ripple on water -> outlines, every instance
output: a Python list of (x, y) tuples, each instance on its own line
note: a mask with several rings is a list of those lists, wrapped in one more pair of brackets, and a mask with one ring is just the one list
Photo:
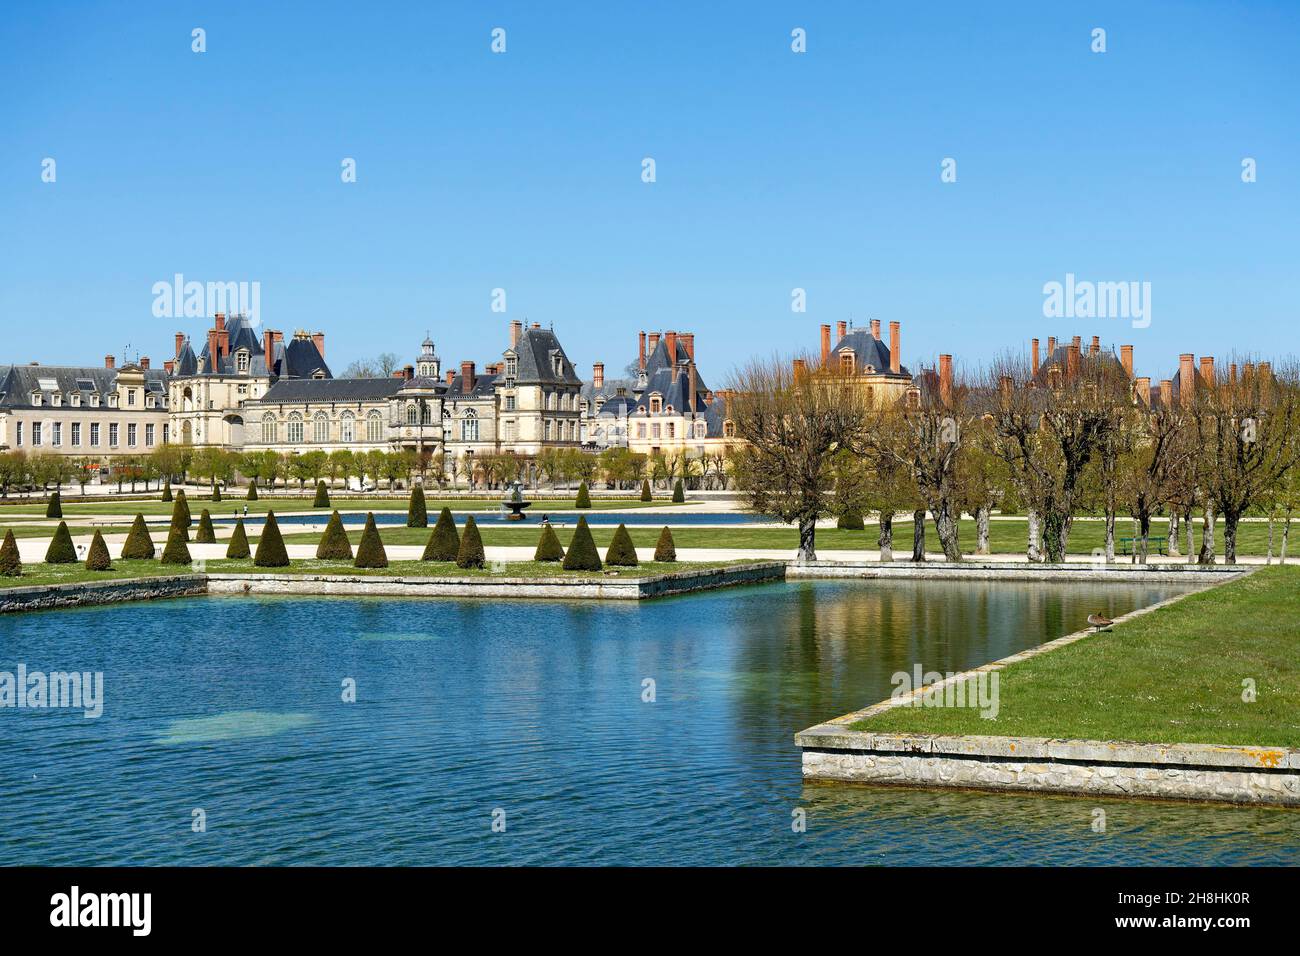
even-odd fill
[(302, 728), (312, 723), (314, 719), (311, 715), (303, 713), (280, 713), (265, 711), (234, 711), (206, 717), (175, 720), (157, 737), (157, 742), (166, 745), (174, 745), (265, 737)]

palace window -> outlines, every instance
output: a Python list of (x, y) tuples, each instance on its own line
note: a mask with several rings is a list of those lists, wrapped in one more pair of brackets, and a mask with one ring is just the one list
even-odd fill
[(548, 441), (552, 439), (552, 420), (546, 419), (544, 422), (544, 439)]
[(727, 438), (734, 438), (736, 433), (735, 422), (728, 420), (723, 423), (723, 435)]
[(366, 440), (371, 443), (380, 443), (383, 439), (383, 422), (381, 413), (376, 410), (369, 413), (366, 425)]
[(639, 422), (637, 425), (637, 438), (642, 439), (646, 438), (646, 424), (643, 422)]
[(71, 426), (71, 444), (75, 447), (80, 447), (82, 435), (80, 422), (73, 422)]
[(128, 406), (133, 407), (136, 405), (136, 390), (130, 388), (127, 392), (127, 402)]
[(517, 373), (517, 358), (508, 355), (505, 360), (505, 374), (508, 379), (512, 379), (516, 377)]
[(516, 398), (514, 394), (509, 394), (504, 397), (504, 411), (516, 411)]
[(854, 356), (852, 352), (843, 352), (840, 356), (840, 365), (842, 373), (848, 375), (853, 373), (854, 369)]
[(563, 357), (557, 353), (553, 358), (553, 368), (556, 376), (563, 376)]
[(62, 446), (62, 422), (52, 422), (52, 444), (56, 447)]
[(327, 414), (323, 412), (318, 412), (313, 421), (313, 441), (317, 443), (327, 443), (329, 440), (329, 419)]
[(241, 349), (236, 354), (236, 368), (239, 373), (247, 373), (249, 369), (249, 352)]
[(675, 437), (675, 423), (669, 421), (666, 425), (666, 437), (671, 439)]
[(479, 423), (475, 412), (471, 409), (466, 411), (465, 416), (461, 423), (461, 440), (467, 442), (479, 441)]
[(350, 443), (354, 442), (356, 437), (355, 422), (355, 416), (349, 411), (342, 413), (340, 425), (340, 438), (343, 443)]
[(137, 425), (133, 423), (128, 425), (127, 430), (127, 442), (129, 447), (135, 447), (137, 443)]
[(91, 423), (90, 428), (90, 447), (98, 447), (100, 444), (100, 423)]
[(658, 395), (652, 395), (650, 399), (650, 414), (659, 414), (662, 410), (662, 398)]
[(658, 423), (654, 423), (652, 429), (652, 436), (655, 440), (661, 438), (661, 425)]
[(706, 424), (703, 422), (696, 422), (694, 427), (695, 433), (695, 437), (698, 439), (702, 439), (706, 437)]
[(70, 395), (70, 404), (74, 407), (80, 407), (81, 403), (81, 397), (79, 393), (74, 393)]
[(409, 403), (406, 408), (406, 425), (417, 425), (419, 413), (416, 403)]
[(23, 442), (23, 422), (19, 421), (15, 423), (15, 446), (22, 446)]
[(275, 444), (278, 440), (278, 424), (274, 413), (266, 413), (262, 419), (262, 443), (267, 444)]
[(287, 427), (287, 442), (296, 444), (304, 442), (304, 425), (301, 414), (294, 412), (289, 415)]
[(426, 402), (421, 404), (421, 425), (433, 425), (432, 407)]
[(145, 443), (147, 447), (152, 447), (155, 442), (155, 425), (151, 424), (146, 424), (145, 429)]
[(110, 423), (109, 428), (109, 447), (117, 447), (119, 444), (119, 425), (116, 423)]
[(43, 423), (39, 422), (32, 422), (31, 440), (32, 446), (41, 446), (43, 443)]

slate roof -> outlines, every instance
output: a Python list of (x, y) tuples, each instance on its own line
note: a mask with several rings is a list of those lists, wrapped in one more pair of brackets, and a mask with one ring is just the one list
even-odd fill
[[(34, 365), (0, 366), (0, 407), (8, 408), (31, 407), (31, 393), (41, 390), (43, 407), (50, 407), (50, 396), (56, 391), (66, 398), (80, 392), (85, 407), (89, 408), (88, 396), (97, 392), (106, 403), (108, 395), (116, 390), (116, 379), (119, 372), (136, 367), (131, 365), (118, 369), (108, 369), (101, 366), (85, 367)], [(143, 370), (146, 390), (156, 397), (155, 409), (139, 408), (143, 411), (166, 409), (166, 390), (167, 374), (165, 369), (152, 369)], [(53, 379), (55, 389), (42, 388), (43, 380)], [(132, 410), (128, 405), (119, 410), (128, 411)]]
[[(870, 366), (876, 372), (890, 373), (891, 354), (889, 348), (883, 339), (876, 339), (868, 328), (850, 328), (832, 349), (832, 355), (837, 356), (842, 348), (851, 348), (854, 352), (855, 372), (861, 374)], [(908, 369), (900, 364), (900, 374), (910, 375)]]
[[(220, 358), (216, 374), (227, 376), (310, 378), (319, 372), (327, 378), (333, 377), (331, 371), (310, 337), (281, 340), (273, 349), (274, 354), (268, 358), (264, 351), (262, 337), (245, 316), (234, 315), (227, 319), (225, 329), (229, 334), (229, 352)], [(177, 357), (176, 374), (185, 377), (203, 374), (213, 374), (209, 359), (209, 342), (205, 334), (201, 350), (196, 354), (189, 339), (184, 342)], [(235, 352), (245, 348), (249, 353), (249, 367), (246, 373), (237, 372)]]
[[(515, 380), (518, 384), (556, 384), (581, 385), (581, 380), (552, 330), (526, 327), (521, 330), (515, 349), (518, 359)], [(557, 375), (554, 369), (552, 357), (557, 354), (562, 358), (561, 373)]]
[(394, 395), (408, 383), (405, 379), (393, 377), (384, 378), (326, 379), (295, 378), (281, 379), (271, 386), (261, 398), (247, 404), (258, 405), (301, 403), (321, 404), (335, 402), (339, 403), (384, 400)]
[[(1031, 380), (1040, 387), (1048, 384), (1048, 368), (1054, 364), (1058, 365), (1064, 374), (1069, 368), (1069, 355), (1071, 348), (1071, 343), (1067, 341), (1063, 344), (1059, 344), (1055, 350), (1040, 360), (1038, 373)], [(1103, 359), (1109, 359), (1112, 364), (1122, 370), (1122, 364), (1113, 351), (1103, 348), (1100, 353)], [(1081, 347), (1080, 360), (1084, 362), (1089, 356), (1090, 343), (1083, 343)]]
[(499, 376), (492, 374), (479, 374), (475, 376), (471, 391), (468, 395), (464, 392), (462, 375), (458, 372), (452, 380), (444, 396), (444, 401), (450, 402), (479, 400), (492, 397), (495, 392), (495, 385)]
[(704, 393), (710, 390), (696, 367), (696, 407), (689, 410), (689, 372), (678, 364), (690, 361), (690, 356), (680, 338), (676, 340), (674, 361), (670, 361), (666, 337), (662, 337), (647, 357), (645, 373), (646, 385), (636, 397), (636, 407), (649, 410), (651, 393), (658, 393), (662, 398), (663, 408), (671, 406), (675, 412), (691, 411), (700, 412), (705, 411)]

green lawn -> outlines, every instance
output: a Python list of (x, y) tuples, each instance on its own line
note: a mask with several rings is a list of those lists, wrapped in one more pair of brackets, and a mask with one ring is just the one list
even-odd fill
[[(33, 538), (51, 538), (57, 527), (57, 520), (54, 524), (33, 526), (22, 524), (8, 525), (0, 522), (0, 540), (2, 540), (5, 532), (11, 530), (16, 539)], [(73, 537), (82, 536), (93, 536), (95, 528), (69, 524), (69, 532)], [(130, 525), (124, 525), (119, 529), (100, 528), (107, 534), (116, 533), (126, 533)]]
[[(1245, 578), (1196, 594), (1106, 631), (1000, 671), (1000, 711), (995, 720), (982, 720), (977, 710), (962, 708), (899, 708), (853, 724), (852, 729), (881, 731), (1290, 747), (1300, 747), (1300, 568), (1262, 568)], [(1252, 703), (1242, 702), (1243, 680), (1254, 680), (1258, 699)]]
[(95, 572), (88, 571), (81, 562), (71, 564), (49, 565), (42, 563), (25, 563), (22, 577), (0, 577), (0, 589), (41, 585), (92, 582), (131, 578), (191, 573), (189, 566), (162, 565), (157, 561), (138, 560), (126, 561), (118, 559), (113, 562), (113, 568), (107, 571)]
[(559, 563), (513, 562), (490, 565), (483, 569), (460, 569), (452, 562), (393, 561), (385, 569), (357, 569), (348, 561), (294, 560), (288, 568), (257, 568), (250, 559), (206, 561), (205, 570), (212, 573), (248, 573), (331, 574), (425, 577), (508, 577), (593, 579), (636, 578), (667, 573), (724, 567), (747, 562), (695, 562), (665, 563), (645, 562), (634, 568), (606, 568), (618, 572), (616, 576), (597, 572), (564, 571)]
[[(220, 502), (212, 502), (207, 495), (188, 495), (191, 511), (196, 517), (204, 507), (214, 515), (233, 515), (248, 506), (250, 514), (263, 514), (271, 508), (279, 512), (313, 511), (311, 497), (278, 499), (264, 495), (258, 501), (248, 502), (241, 490), (233, 496), (227, 496)], [(79, 515), (132, 516), (139, 512), (149, 517), (171, 515), (174, 504), (158, 500), (144, 501), (115, 501), (110, 498), (103, 501), (66, 503), (61, 506), (65, 516)], [(333, 497), (331, 506), (337, 510), (407, 512), (409, 497), (364, 499)], [(444, 506), (456, 511), (499, 511), (502, 495), (488, 498), (442, 499), (432, 498), (426, 499), (426, 509), (435, 516)], [(593, 510), (631, 510), (649, 507), (683, 507), (665, 498), (645, 503), (635, 498), (610, 498), (592, 497)], [(573, 510), (574, 497), (537, 500), (531, 508), (550, 512)], [(19, 515), (31, 518), (44, 515), (44, 505), (8, 505)], [(4, 524), (6, 506), (0, 503), (0, 524)]]

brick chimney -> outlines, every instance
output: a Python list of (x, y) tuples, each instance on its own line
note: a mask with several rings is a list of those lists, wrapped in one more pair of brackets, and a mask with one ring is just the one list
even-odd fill
[(693, 413), (696, 409), (697, 399), (697, 377), (696, 368), (693, 362), (688, 365), (689, 382), (688, 397), (688, 411)]
[(150, 359), (147, 355), (139, 360), (139, 365), (142, 370), (150, 370)]
[(167, 375), (170, 376), (173, 374), (175, 366), (175, 362), (170, 360), (164, 362), (164, 369)]
[(1072, 380), (1078, 375), (1079, 371), (1081, 351), (1081, 346), (1080, 337), (1076, 336), (1068, 350), (1067, 355), (1067, 379)]
[(806, 371), (806, 364), (804, 359), (798, 358), (794, 358), (792, 365), (794, 378), (799, 379), (803, 377)]
[(837, 323), (837, 342), (843, 339), (847, 333), (847, 322), (842, 320)]
[(694, 342), (695, 334), (683, 332), (680, 336), (681, 341), (689, 359), (693, 363), (695, 359)]
[(1160, 381), (1160, 393), (1162, 405), (1166, 407), (1172, 407), (1173, 403), (1173, 384), (1171, 379), (1166, 379)]
[(1151, 403), (1150, 386), (1151, 381), (1149, 377), (1139, 377), (1134, 380), (1134, 390), (1138, 399), (1144, 406), (1149, 407)]
[(517, 347), (520, 334), (522, 330), (522, 323), (517, 320), (512, 320), (509, 327), (510, 329), (509, 342), (512, 349)]
[(593, 364), (593, 371), (592, 384), (594, 389), (598, 390), (603, 387), (604, 379), (604, 363), (598, 362)]
[(649, 332), (648, 349), (648, 353), (653, 354), (658, 344), (660, 336), (658, 332)]
[(409, 381), (413, 379), (415, 374), (415, 369), (414, 365), (408, 364), (403, 368), (403, 377)]
[(1258, 371), (1261, 379), (1266, 381), (1271, 378), (1271, 362), (1260, 362), (1258, 366)]
[(325, 355), (325, 348), (324, 343), (325, 339), (325, 335), (322, 331), (318, 331), (312, 334), (312, 340), (321, 358), (324, 359)]
[(1047, 357), (1050, 359), (1055, 353), (1057, 346), (1057, 340), (1055, 336), (1049, 336), (1047, 342)]
[(110, 370), (115, 368), (115, 358), (112, 354), (105, 355), (105, 368)]
[(215, 372), (219, 369), (219, 331), (214, 327), (208, 331), (207, 335), (208, 341), (208, 371)]
[(1202, 356), (1200, 360), (1200, 370), (1201, 378), (1208, 387), (1214, 385), (1214, 358), (1211, 356)]
[(404, 370), (399, 368), (392, 371), (391, 377), (398, 379), (403, 379), (405, 376)]
[(876, 319), (870, 319), (870, 328), (872, 337), (877, 341), (879, 341), (881, 337), (881, 327), (880, 320)]
[(472, 361), (461, 361), (462, 392), (468, 394), (473, 391), (475, 375), (475, 363)]
[(445, 373), (446, 383), (449, 387), (452, 383), (456, 374), (454, 369), (448, 369)]
[(1189, 406), (1193, 403), (1195, 390), (1194, 379), (1195, 375), (1194, 368), (1194, 354), (1184, 352), (1180, 357), (1180, 366), (1179, 395), (1181, 403), (1185, 406)]
[(1091, 340), (1090, 351), (1090, 355), (1098, 355), (1100, 352), (1100, 340), (1098, 335), (1094, 335)]
[(1036, 338), (1031, 338), (1031, 377), (1037, 375), (1039, 369), (1040, 359), (1039, 340)]
[(821, 362), (823, 366), (828, 366), (830, 360), (831, 340), (831, 326), (828, 324), (821, 324), (820, 330)]
[(1075, 350), (1081, 353), (1081, 336), (1075, 335), (1072, 340), (1072, 345)]
[(1121, 345), (1121, 363), (1127, 376), (1131, 379), (1133, 378), (1133, 345)]
[(175, 333), (175, 349), (173, 358), (178, 358), (184, 344), (185, 339), (185, 335), (182, 331)]
[(638, 359), (638, 366), (639, 370), (644, 371), (646, 364), (646, 333), (643, 329), (639, 334)]
[(940, 398), (944, 405), (950, 405), (952, 396), (952, 355), (944, 353), (939, 355), (939, 376)]
[(999, 383), (1000, 392), (1003, 398), (1009, 400), (1013, 391), (1013, 379), (1011, 375), (1004, 374), (1000, 376)]
[(664, 335), (669, 364), (670, 367), (675, 367), (677, 363), (676, 355), (677, 333), (674, 331), (667, 331)]
[(900, 324), (897, 320), (889, 322), (890, 340), (890, 368), (891, 372), (898, 373), (901, 369), (901, 347)]
[(531, 328), (535, 330), (539, 330), (541, 328), (540, 323), (536, 322), (532, 323)]
[(1237, 383), (1238, 373), (1238, 368), (1236, 363), (1230, 363), (1229, 368), (1229, 379), (1230, 383), (1235, 385)]

